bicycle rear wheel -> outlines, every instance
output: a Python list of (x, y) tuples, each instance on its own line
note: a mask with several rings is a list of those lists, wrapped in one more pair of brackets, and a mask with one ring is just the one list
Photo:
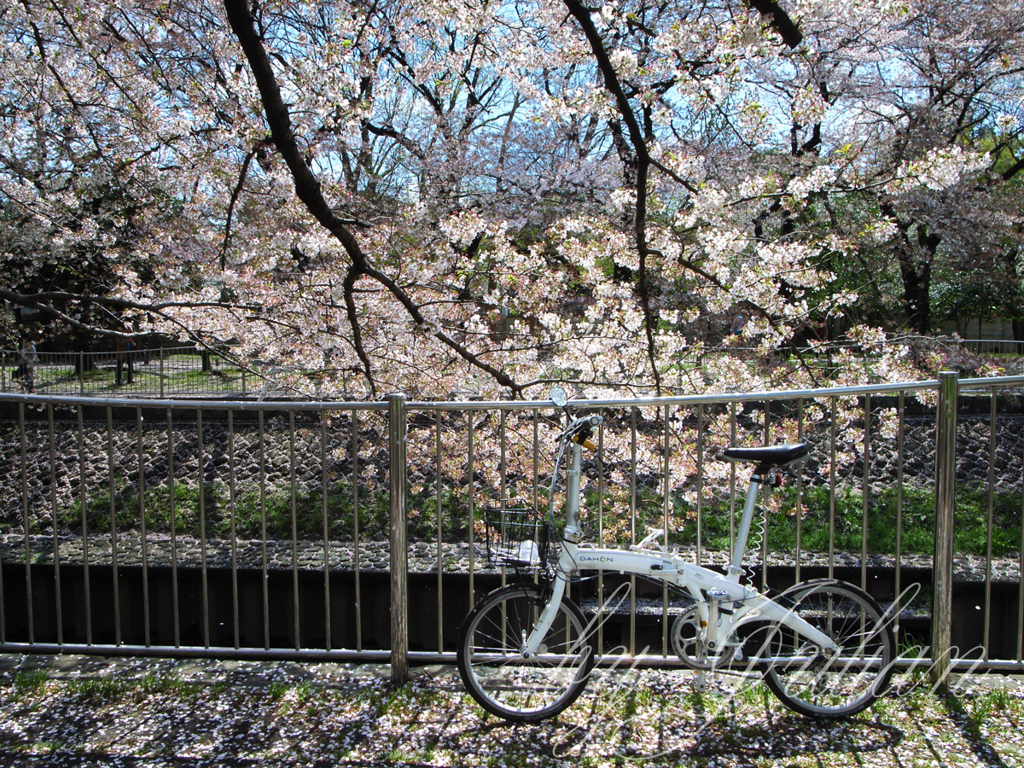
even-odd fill
[(574, 702), (584, 688), (594, 664), (594, 649), (585, 633), (586, 621), (580, 609), (568, 599), (562, 599), (550, 630), (534, 658), (524, 659), (521, 650), (545, 605), (545, 597), (535, 585), (512, 585), (491, 593), (480, 600), (467, 617), (461, 630), (457, 656), (459, 672), (468, 691), (485, 710), (510, 721), (523, 722), (535, 721), (554, 716)]
[(785, 625), (771, 626), (766, 648), (773, 661), (765, 676), (765, 683), (786, 706), (802, 714), (821, 717), (841, 717), (855, 714), (872, 704), (888, 688), (894, 655), (894, 639), (888, 620), (871, 597), (855, 586), (835, 581), (821, 581), (798, 585), (776, 601), (830, 637), (840, 648), (833, 658), (826, 658), (816, 646)]

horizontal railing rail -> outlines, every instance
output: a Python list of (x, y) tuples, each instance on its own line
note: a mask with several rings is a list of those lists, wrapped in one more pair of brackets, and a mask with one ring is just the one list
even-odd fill
[(74, 396), (171, 397), (219, 396), (226, 397), (246, 397), (264, 390), (264, 380), (225, 357), (193, 347), (157, 347), (114, 351), (35, 352), (26, 362), (19, 351), (0, 350), (0, 391)]
[[(240, 366), (229, 356), (191, 346), (167, 347), (158, 346), (151, 349), (143, 347), (120, 351), (91, 351), (37, 352), (29, 364), (31, 382), (20, 373), (22, 354), (17, 350), (0, 350), (0, 392), (24, 393), (29, 392), (59, 396), (151, 398), (192, 398), (215, 397), (227, 400), (257, 397), (290, 398), (294, 393), (274, 382), (279, 375), (288, 372), (286, 368)], [(844, 357), (842, 364), (864, 364), (869, 377), (873, 360), (886, 348), (904, 346), (909, 343), (930, 343), (948, 351), (957, 348), (981, 355), (1024, 355), (1024, 342), (1008, 340), (985, 340), (946, 338), (928, 339), (913, 337), (887, 341), (880, 345), (864, 348), (852, 342), (833, 342), (813, 344), (794, 350), (777, 349), (777, 354), (798, 354), (805, 365), (832, 368), (838, 354), (852, 354), (852, 358)], [(763, 356), (762, 348), (726, 345), (709, 347), (696, 347), (676, 361), (681, 366), (699, 367), (715, 357), (726, 356), (738, 358)]]
[[(482, 510), (504, 497), (516, 496), (535, 508), (547, 509), (554, 436), (564, 415), (548, 402), (409, 402), (397, 395), (382, 403), (153, 398), (0, 393), (0, 650), (205, 655), (371, 659), (451, 661), (461, 618), (480, 594), (515, 576), (489, 566), (483, 553)], [(1024, 670), (1024, 592), (1021, 588), (1024, 453), (1019, 396), (1024, 377), (958, 380), (952, 403), (939, 404), (940, 381), (789, 391), (576, 401), (573, 408), (606, 416), (585, 466), (583, 523), (590, 542), (627, 547), (657, 528), (667, 545), (703, 564), (721, 564), (732, 541), (745, 475), (716, 457), (726, 445), (807, 441), (812, 452), (792, 473), (792, 482), (768, 503), (758, 546), (745, 564), (750, 580), (780, 588), (801, 579), (835, 575), (856, 582), (890, 608), (905, 664), (931, 659), (937, 632), (948, 632), (951, 647), (983, 648), (981, 661), (991, 669)], [(603, 652), (619, 647), (647, 663), (674, 664), (668, 632), (675, 610), (665, 591), (628, 580), (629, 601), (599, 629)], [(573, 587), (573, 597), (591, 611), (624, 583), (618, 574), (601, 573)], [(943, 406), (960, 415), (952, 426), (953, 462), (946, 471), (935, 451)], [(947, 562), (935, 548), (934, 530), (946, 523), (935, 499), (950, 498), (953, 549)], [(952, 613), (935, 626), (943, 595)], [(967, 610), (981, 621), (956, 621)]]

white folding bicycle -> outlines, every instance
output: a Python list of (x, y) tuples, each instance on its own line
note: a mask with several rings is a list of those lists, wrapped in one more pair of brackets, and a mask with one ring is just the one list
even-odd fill
[[(728, 667), (760, 671), (769, 689), (789, 708), (809, 716), (842, 717), (864, 710), (886, 690), (893, 670), (894, 638), (887, 617), (873, 598), (857, 587), (837, 580), (807, 580), (771, 598), (741, 581), (743, 559), (760, 488), (776, 476), (775, 469), (798, 461), (809, 453), (805, 444), (725, 449), (722, 457), (733, 462), (755, 462), (730, 563), (724, 573), (690, 563), (654, 542), (656, 533), (627, 550), (595, 548), (580, 544), (578, 522), (582, 447), (594, 448), (589, 439), (602, 420), (597, 414), (577, 418), (560, 434), (546, 519), (528, 510), (503, 510), (488, 526), (488, 549), (494, 561), (535, 575), (485, 595), (469, 612), (461, 628), (457, 656), (459, 672), (468, 691), (486, 711), (511, 721), (534, 721), (554, 716), (573, 703), (584, 689), (598, 660), (596, 625), (603, 620), (601, 607), (590, 620), (565, 593), (570, 580), (584, 569), (636, 575), (666, 585), (683, 603), (670, 631), (673, 649), (682, 662), (697, 672), (697, 685), (704, 686), (707, 672)], [(556, 541), (553, 506), (559, 465), (566, 448), (571, 446), (571, 464), (567, 474), (564, 528)], [(568, 405), (565, 393), (556, 387), (551, 400), (563, 410)]]

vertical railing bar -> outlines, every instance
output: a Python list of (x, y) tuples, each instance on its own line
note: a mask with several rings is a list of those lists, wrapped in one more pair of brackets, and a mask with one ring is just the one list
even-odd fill
[(1024, 661), (1024, 470), (1022, 470), (1021, 497), (1021, 518), (1022, 522), (1021, 531), (1019, 569), (1017, 624), (1017, 662)]
[(443, 590), (444, 573), (443, 554), (443, 470), (442, 429), (443, 411), (439, 410), (436, 415), (435, 448), (436, 507), (437, 571), (437, 648), (440, 654), (444, 649)]
[[(531, 486), (531, 495), (532, 509), (535, 513), (539, 513), (539, 489), (540, 485), (539, 478), (540, 465), (539, 452), (539, 412), (533, 409), (532, 414), (532, 460), (533, 466)], [(534, 569), (533, 579), (535, 583), (539, 583), (541, 567)], [(550, 522), (545, 514), (543, 517), (544, 523)]]
[(142, 407), (136, 407), (136, 430), (137, 444), (139, 513), (141, 538), (143, 604), (144, 642), (147, 648), (152, 645), (149, 591), (149, 569), (148, 536), (146, 522), (144, 441)]
[[(637, 516), (637, 424), (638, 410), (635, 405), (631, 409), (631, 438), (630, 443), (631, 457), (630, 488), (630, 545), (636, 544), (637, 540), (636, 532)], [(631, 574), (630, 583), (630, 608), (629, 653), (632, 657), (636, 651), (636, 576)]]
[(507, 480), (507, 448), (506, 444), (507, 436), (507, 411), (501, 410), (499, 414), (499, 487), (500, 499), (503, 500), (508, 497)]
[(204, 648), (210, 648), (210, 641), (208, 559), (207, 548), (205, 494), (206, 484), (204, 430), (202, 408), (196, 408), (197, 428), (197, 447), (199, 499), (198, 503), (201, 568), (201, 604)]
[(299, 650), (301, 646), (300, 621), (300, 600), (298, 559), (297, 506), (297, 493), (295, 439), (295, 410), (288, 410), (289, 426), (289, 470), (292, 568), (293, 584), (293, 620), (294, 646), (295, 650)]
[(933, 556), (932, 633), (932, 653), (931, 680), (937, 689), (948, 689), (947, 677), (951, 668), (951, 645), (953, 549), (956, 480), (956, 440), (958, 400), (958, 375), (954, 372), (939, 372), (939, 397), (937, 414), (935, 523)]
[[(30, 538), (30, 531), (27, 458), (27, 442), (24, 401), (18, 403), (20, 442), (20, 471), (25, 561), (25, 572), (27, 615), (27, 627), (29, 644), (35, 644), (33, 591), (32, 574), (32, 558)], [(86, 506), (83, 482), (82, 509), (82, 520), (83, 542), (87, 541)], [(80, 458), (84, 450), (81, 446), (82, 429), (79, 430)]]
[[(507, 451), (506, 447), (507, 429), (507, 411), (501, 410), (499, 416), (499, 506), (504, 506), (508, 497), (507, 480)], [(501, 586), (505, 586), (507, 582), (507, 568), (503, 565), (501, 568)]]
[(871, 451), (870, 445), (871, 425), (871, 393), (866, 393), (864, 401), (864, 435), (863, 458), (862, 497), (862, 534), (861, 563), (861, 588), (866, 590), (868, 581), (868, 534), (870, 491), (870, 473)]
[(121, 612), (119, 588), (118, 557), (118, 538), (115, 495), (115, 470), (112, 407), (108, 405), (106, 409), (107, 437), (108, 487), (111, 540), (112, 590), (114, 617), (115, 645), (121, 646), (122, 642)]
[(237, 535), (236, 522), (237, 505), (236, 500), (236, 476), (235, 443), (233, 409), (229, 409), (227, 414), (228, 424), (228, 475), (231, 564), (233, 629), (234, 646), (236, 650), (240, 648), (240, 621), (238, 579)]
[(829, 482), (829, 520), (828, 553), (828, 578), (834, 578), (835, 553), (835, 532), (837, 461), (836, 453), (837, 431), (837, 395), (830, 398), (831, 409), (830, 416), (830, 459)]
[[(664, 405), (664, 450), (663, 481), (664, 485), (663, 496), (663, 525), (664, 547), (669, 548), (669, 541), (671, 472), (670, 455), (670, 406)], [(663, 620), (662, 655), (667, 658), (669, 646), (669, 595), (667, 581), (663, 585)], [(698, 458), (698, 478), (701, 478), (700, 462)], [(698, 488), (698, 510), (700, 502), (700, 492)]]
[(467, 438), (468, 447), (467, 466), (468, 475), (467, 479), (468, 531), (468, 558), (469, 580), (469, 605), (475, 605), (475, 582), (474, 524), (475, 520), (474, 497), (474, 468), (475, 455), (473, 411), (467, 411), (467, 418), (468, 425)]
[(532, 501), (532, 508), (537, 512), (539, 504), (539, 473), (540, 469), (539, 450), (539, 411), (533, 409), (532, 416), (533, 438), (533, 444)]
[(59, 525), (57, 510), (57, 490), (54, 410), (51, 402), (47, 406), (48, 438), (49, 459), (50, 467), (51, 511), (53, 531), (53, 551), (56, 635), (58, 645), (63, 645), (63, 627), (60, 550)]
[[(735, 544), (735, 524), (736, 502), (736, 483), (737, 477), (736, 462), (729, 462), (730, 466), (730, 503), (729, 536), (729, 551), (732, 552)], [(737, 419), (736, 402), (730, 402), (730, 445), (735, 446), (737, 442)]]
[(997, 425), (997, 389), (994, 385), (991, 390), (990, 405), (990, 428), (988, 482), (988, 497), (986, 547), (985, 591), (983, 619), (983, 643), (985, 660), (989, 660), (989, 650), (991, 639), (991, 615), (993, 559), (994, 501)]
[(905, 434), (905, 391), (900, 390), (898, 401), (897, 461), (896, 538), (896, 548), (894, 594), (894, 598), (897, 602), (893, 614), (893, 630), (895, 642), (898, 648), (900, 641), (900, 627), (902, 579), (902, 558), (903, 498)]
[[(180, 603), (178, 573), (177, 531), (176, 501), (175, 497), (176, 485), (174, 457), (175, 450), (173, 432), (173, 422), (172, 409), (168, 408), (166, 413), (167, 425), (168, 459), (168, 479), (171, 549), (171, 581), (172, 603), (173, 640), (175, 648), (180, 647)], [(200, 457), (200, 473), (202, 463)], [(202, 485), (200, 479), (200, 494)]]
[[(763, 590), (767, 588), (769, 522), (769, 509), (765, 504), (759, 512), (762, 516), (761, 557), (761, 586)], [(763, 445), (771, 445), (771, 400), (765, 400), (764, 407)]]
[(257, 420), (259, 467), (259, 499), (261, 542), (261, 558), (264, 649), (269, 650), (270, 646), (268, 560), (267, 537), (266, 490), (266, 457), (264, 412), (261, 408), (258, 412)]
[[(597, 546), (604, 547), (604, 511), (605, 477), (603, 461), (605, 426), (603, 420), (598, 429), (597, 465), (598, 473), (598, 513)], [(604, 569), (598, 569), (598, 612), (604, 607), (605, 593)], [(599, 621), (598, 626), (597, 649), (598, 654), (602, 654), (604, 647), (604, 621)], [(537, 423), (537, 412), (534, 410), (534, 422)], [(537, 472), (535, 467), (534, 475), (536, 478)]]
[(956, 417), (959, 383), (955, 372), (942, 371), (939, 375), (939, 404), (936, 417), (935, 462), (935, 539), (932, 566), (932, 656), (931, 679), (937, 688), (946, 689), (949, 671), (952, 629), (952, 584), (954, 516), (956, 504)]
[(704, 516), (703, 493), (704, 463), (704, 435), (705, 431), (704, 418), (704, 409), (702, 404), (697, 405), (697, 475), (696, 479), (697, 527), (697, 541), (696, 562), (698, 566), (702, 564), (703, 558), (703, 530)]
[[(0, 643), (7, 643), (6, 606), (6, 591), (4, 587), (4, 580), (2, 577), (4, 568), (3, 553), (3, 547), (0, 547)], [(1, 364), (0, 369), (5, 370)]]
[(330, 536), (328, 510), (328, 467), (327, 434), (326, 430), (328, 413), (323, 411), (319, 413), (320, 435), (321, 467), (321, 483), (323, 538), (324, 578), (324, 604), (325, 644), (327, 652), (332, 649), (331, 610), (330, 577)]
[(351, 439), (352, 473), (353, 515), (353, 556), (355, 607), (356, 637), (356, 647), (360, 652), (363, 648), (362, 637), (361, 567), (359, 518), (360, 510), (359, 485), (359, 415), (357, 410), (352, 409), (350, 421), (352, 430)]
[(408, 592), (407, 507), (407, 423), (405, 395), (393, 394), (389, 396), (389, 467), (391, 598), (391, 684), (400, 686), (409, 680), (408, 644)]
[[(795, 519), (796, 533), (795, 574), (795, 582), (799, 583), (801, 579), (802, 555), (802, 524), (803, 518), (802, 511), (804, 484), (803, 473), (804, 459), (797, 462), (795, 470), (797, 475), (796, 486), (796, 500)], [(800, 399), (797, 403), (797, 443), (804, 443), (804, 400)]]
[(90, 557), (90, 550), (87, 520), (86, 455), (84, 421), (84, 410), (81, 404), (77, 408), (78, 424), (79, 472), (82, 512), (82, 532), (83, 581), (85, 608), (86, 638), (87, 645), (93, 645), (93, 621), (91, 595)]

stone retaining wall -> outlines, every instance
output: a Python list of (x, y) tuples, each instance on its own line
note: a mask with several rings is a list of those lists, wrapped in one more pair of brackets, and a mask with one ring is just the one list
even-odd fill
[[(273, 571), (292, 571), (296, 562), (299, 571), (323, 571), (325, 552), (323, 542), (297, 541), (294, 548), (291, 541), (269, 541), (265, 550), (261, 541), (245, 540), (234, 542), (218, 539), (201, 542), (191, 537), (179, 537), (173, 540), (164, 535), (147, 536), (146, 563), (149, 568), (169, 567), (173, 561), (181, 569), (200, 569), (205, 561), (207, 569), (230, 569), (233, 565), (239, 569), (262, 570), (265, 556), (267, 569)], [(488, 561), (485, 547), (480, 542), (442, 543), (411, 542), (409, 546), (408, 569), (410, 573), (467, 574), (471, 572), (498, 573), (501, 569)], [(31, 536), (27, 546), (23, 536), (0, 536), (0, 559), (4, 563), (24, 563), (27, 554), (32, 565), (52, 565), (56, 549), (60, 564), (82, 563), (84, 550), (82, 537), (63, 537), (54, 545), (53, 537)], [(350, 543), (330, 542), (325, 550), (330, 571), (355, 571), (386, 572), (390, 570), (390, 550), (387, 542), (361, 542), (358, 549)], [(109, 536), (93, 535), (88, 538), (89, 566), (111, 566), (116, 549), (118, 567), (138, 567), (143, 565), (141, 537), (126, 533), (113, 542)], [(864, 561), (859, 553), (838, 551), (832, 557), (832, 567), (860, 569), (864, 565), (873, 571), (894, 569), (897, 561), (893, 556), (872, 554)], [(989, 570), (986, 558), (958, 553), (954, 561), (954, 579), (958, 582), (984, 581)], [(992, 581), (1019, 583), (1021, 573), (1019, 559), (994, 559), (991, 564)], [(728, 552), (702, 549), (701, 565), (724, 568), (731, 560)], [(932, 566), (932, 557), (923, 555), (904, 555), (900, 561), (901, 568), (928, 571)], [(798, 563), (794, 552), (768, 552), (768, 566), (792, 568)], [(824, 568), (829, 565), (828, 553), (802, 552), (799, 566)], [(761, 551), (748, 552), (744, 560), (745, 567), (760, 570)], [(697, 550), (691, 546), (673, 549), (688, 561), (697, 562)]]

